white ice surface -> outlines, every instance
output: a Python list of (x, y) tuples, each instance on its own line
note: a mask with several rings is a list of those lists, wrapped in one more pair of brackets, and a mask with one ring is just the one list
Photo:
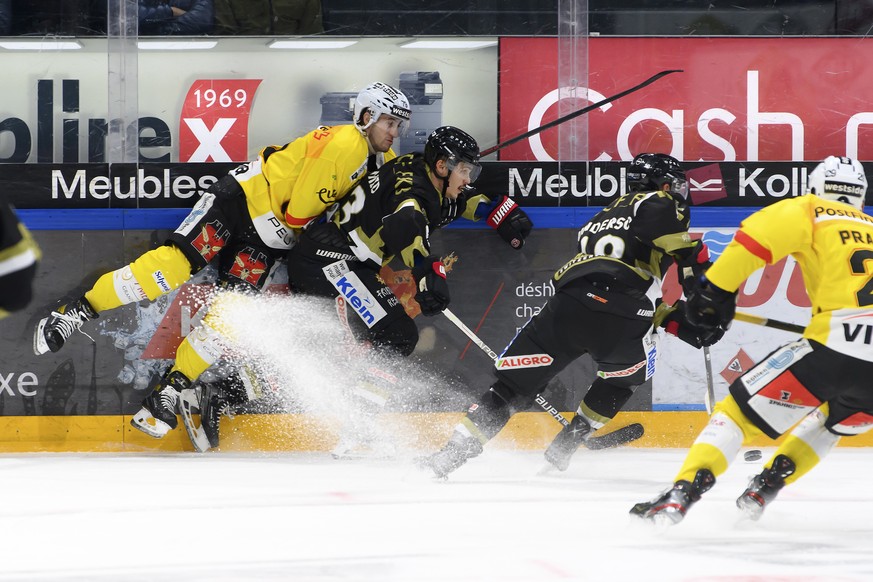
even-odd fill
[(808, 476), (784, 490), (760, 521), (739, 523), (733, 501), (763, 462), (746, 463), (741, 456), (680, 525), (662, 532), (634, 522), (627, 514), (632, 504), (652, 498), (675, 476), (685, 450), (624, 449), (578, 453), (567, 473), (545, 472), (541, 453), (487, 450), (444, 481), (434, 481), (413, 467), (410, 457), (389, 461), (335, 461), (325, 453), (268, 454), (21, 454), (0, 456), (0, 525), (0, 580), (180, 580), (404, 581), (550, 581), (561, 580), (780, 581), (873, 581), (873, 495), (870, 450), (838, 448)]

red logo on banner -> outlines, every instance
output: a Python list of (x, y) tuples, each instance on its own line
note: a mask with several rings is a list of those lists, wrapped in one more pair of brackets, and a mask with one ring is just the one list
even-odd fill
[(719, 164), (709, 164), (709, 165), (687, 170), (686, 175), (690, 183), (690, 194), (693, 205), (700, 205), (727, 197), (727, 193)]
[(174, 359), (176, 351), (183, 338), (197, 325), (205, 314), (202, 310), (206, 305), (214, 287), (208, 284), (187, 284), (182, 286), (164, 315), (158, 327), (141, 356), (142, 359)]
[(179, 154), (181, 162), (215, 162), (244, 161), (248, 160), (248, 121), (254, 96), (261, 79), (241, 79), (239, 80), (197, 80), (190, 87), (183, 106), (180, 121), (180, 141)]
[(748, 354), (741, 348), (735, 356), (730, 361), (724, 369), (719, 373), (729, 385), (730, 384), (739, 377), (754, 366), (754, 362)]

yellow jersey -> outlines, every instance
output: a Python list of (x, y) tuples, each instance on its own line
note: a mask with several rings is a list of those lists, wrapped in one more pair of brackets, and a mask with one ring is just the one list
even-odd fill
[(789, 254), (798, 262), (812, 306), (812, 318), (803, 335), (846, 355), (873, 362), (873, 218), (847, 204), (826, 200), (814, 195), (805, 196), (784, 200), (758, 211), (742, 222), (733, 240), (705, 275), (712, 283), (728, 291), (735, 291), (751, 273), (767, 264), (773, 264)]
[(257, 160), (241, 165), (231, 172), (245, 192), (249, 213), (260, 238), (271, 248), (286, 249), (293, 245), (297, 233), (335, 203), (345, 197), (368, 171), (379, 167), (386, 161), (396, 157), (392, 150), (370, 158), (367, 140), (354, 125), (338, 125), (329, 127), (322, 126), (283, 146), (267, 146), (260, 152)]

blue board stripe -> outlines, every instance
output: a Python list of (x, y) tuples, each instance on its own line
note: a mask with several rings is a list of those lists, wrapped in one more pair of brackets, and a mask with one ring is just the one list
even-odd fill
[[(167, 209), (18, 209), (18, 214), (26, 226), (32, 230), (136, 230), (175, 229), (191, 210), (183, 207)], [(578, 228), (602, 209), (598, 207), (582, 208), (548, 208), (533, 207), (525, 209), (537, 228)], [(704, 228), (711, 227), (735, 227), (758, 208), (692, 208), (692, 227)], [(487, 228), (482, 222), (474, 223), (464, 220), (458, 220), (449, 228), (470, 229)]]

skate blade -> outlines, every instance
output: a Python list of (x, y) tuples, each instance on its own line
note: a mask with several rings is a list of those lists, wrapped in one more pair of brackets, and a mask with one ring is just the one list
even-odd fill
[(35, 329), (33, 339), (33, 351), (35, 355), (42, 355), (49, 352), (50, 349), (44, 338), (44, 329), (48, 319), (47, 317), (40, 320)]
[(736, 503), (740, 521), (757, 521), (763, 516), (764, 507), (760, 505), (753, 500), (740, 497)]
[(172, 429), (168, 424), (152, 416), (150, 412), (143, 408), (132, 417), (131, 421), (131, 425), (142, 432), (154, 438), (162, 438)]
[(376, 452), (367, 450), (365, 451), (350, 451), (340, 452), (332, 451), (331, 454), (332, 458), (336, 460), (375, 460), (379, 461), (396, 459), (396, 453), (384, 452)]
[(554, 470), (554, 471), (565, 472), (569, 469), (569, 458), (565, 464), (562, 464), (557, 461), (553, 459), (549, 459), (548, 457), (544, 457), (546, 464)]
[(208, 451), (211, 447), (211, 445), (205, 431), (201, 425), (195, 424), (193, 417), (193, 410), (199, 411), (199, 399), (195, 389), (187, 389), (181, 391), (179, 401), (180, 415), (190, 440), (196, 451), (200, 453)]

